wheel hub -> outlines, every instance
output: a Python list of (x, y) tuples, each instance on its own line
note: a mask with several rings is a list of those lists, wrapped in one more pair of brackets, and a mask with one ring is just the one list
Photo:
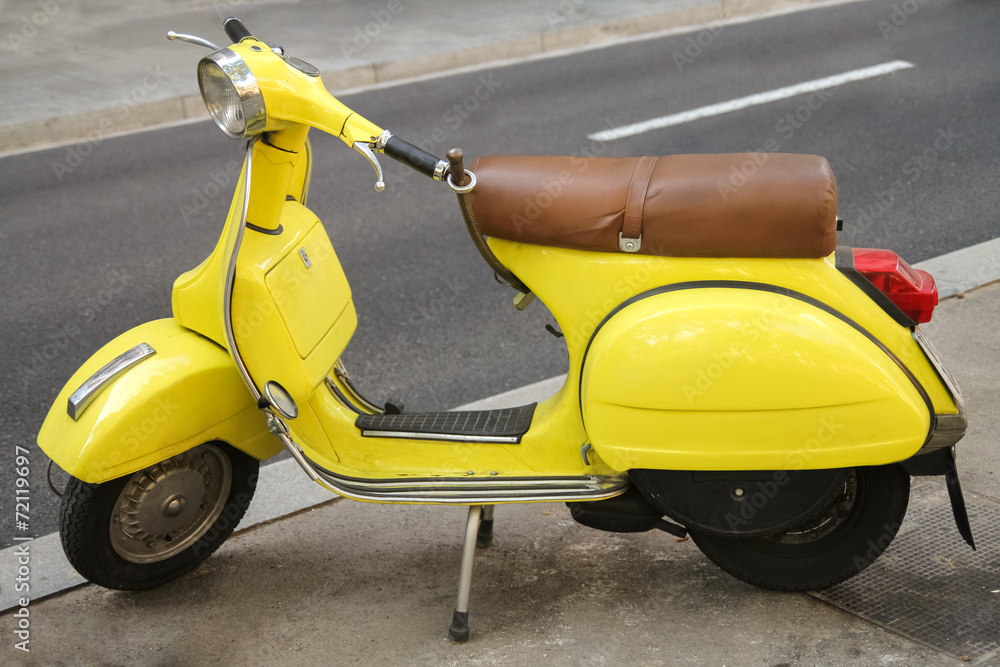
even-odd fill
[(206, 444), (173, 457), (134, 474), (122, 491), (114, 508), (110, 527), (112, 547), (120, 556), (131, 562), (146, 563), (166, 559), (187, 548), (201, 538), (220, 514), (230, 491), (232, 472), (228, 457), (214, 446)]
[(853, 470), (843, 481), (842, 493), (827, 507), (819, 514), (803, 524), (786, 531), (764, 537), (769, 541), (784, 544), (799, 544), (817, 541), (834, 531), (850, 513), (857, 496), (857, 475)]

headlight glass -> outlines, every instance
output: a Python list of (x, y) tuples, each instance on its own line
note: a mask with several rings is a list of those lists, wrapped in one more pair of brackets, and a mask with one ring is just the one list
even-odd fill
[(199, 84), (203, 99), (210, 114), (219, 127), (230, 137), (239, 139), (260, 133), (266, 126), (266, 114), (263, 97), (255, 78), (243, 59), (230, 49), (226, 48), (214, 52), (203, 58), (198, 67)]

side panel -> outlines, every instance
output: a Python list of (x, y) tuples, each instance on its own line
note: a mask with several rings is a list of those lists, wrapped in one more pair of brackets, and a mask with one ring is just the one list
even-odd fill
[(926, 440), (930, 424), (929, 402), (888, 351), (831, 311), (785, 290), (676, 286), (637, 299), (614, 314), (597, 329), (583, 367), (582, 402), (584, 421), (596, 451), (616, 469), (651, 468), (687, 470), (822, 468), (889, 463), (910, 457)]
[[(227, 351), (169, 319), (149, 322), (124, 333), (100, 349), (76, 372), (56, 398), (39, 432), (38, 443), (44, 452), (71, 475), (88, 482), (102, 482), (133, 472), (209, 440), (222, 440), (262, 460), (281, 451), (281, 443), (267, 431), (263, 416), (256, 408)], [(109, 382), (75, 422), (67, 413), (67, 399), (86, 379), (111, 360), (139, 343), (146, 343), (157, 351)]]

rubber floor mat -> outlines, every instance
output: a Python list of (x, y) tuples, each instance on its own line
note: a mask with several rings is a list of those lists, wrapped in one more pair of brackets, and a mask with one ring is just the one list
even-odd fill
[(357, 417), (356, 424), (365, 437), (410, 437), (432, 439), (518, 443), (530, 427), (536, 403), (520, 407), (481, 411), (424, 413), (378, 414), (364, 414)]

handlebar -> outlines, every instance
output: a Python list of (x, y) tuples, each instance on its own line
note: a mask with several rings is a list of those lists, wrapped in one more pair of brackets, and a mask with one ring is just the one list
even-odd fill
[[(449, 163), (418, 147), (375, 126), (337, 101), (320, 85), (323, 94), (317, 93), (313, 101), (320, 106), (333, 106), (334, 116), (343, 115), (342, 125), (310, 124), (335, 135), (339, 133), (341, 139), (364, 155), (375, 169), (378, 177), (375, 190), (381, 191), (384, 187), (381, 168), (374, 153), (379, 152), (435, 180), (444, 181), (449, 174)], [(225, 32), (234, 45), (254, 36), (237, 17), (228, 17), (223, 24)], [(175, 33), (170, 31), (167, 38), (194, 42), (215, 49), (214, 45), (200, 38)], [(318, 76), (319, 72), (310, 66), (311, 71), (307, 71), (291, 59), (285, 59), (288, 64), (311, 77)], [(284, 59), (283, 50), (268, 43), (269, 48)], [(281, 89), (281, 93), (295, 95), (296, 91)], [(464, 173), (456, 185), (464, 187)], [(462, 174), (460, 157), (455, 170)], [(302, 93), (309, 91), (308, 87), (303, 86)], [(253, 46), (253, 50), (260, 51), (259, 47)]]
[(383, 150), (385, 155), (423, 174), (436, 180), (443, 180), (443, 171), (447, 163), (433, 155), (395, 136), (390, 136), (384, 145)]
[(230, 17), (224, 22), (224, 30), (233, 43), (238, 43), (247, 37), (253, 36), (250, 32), (238, 18)]

